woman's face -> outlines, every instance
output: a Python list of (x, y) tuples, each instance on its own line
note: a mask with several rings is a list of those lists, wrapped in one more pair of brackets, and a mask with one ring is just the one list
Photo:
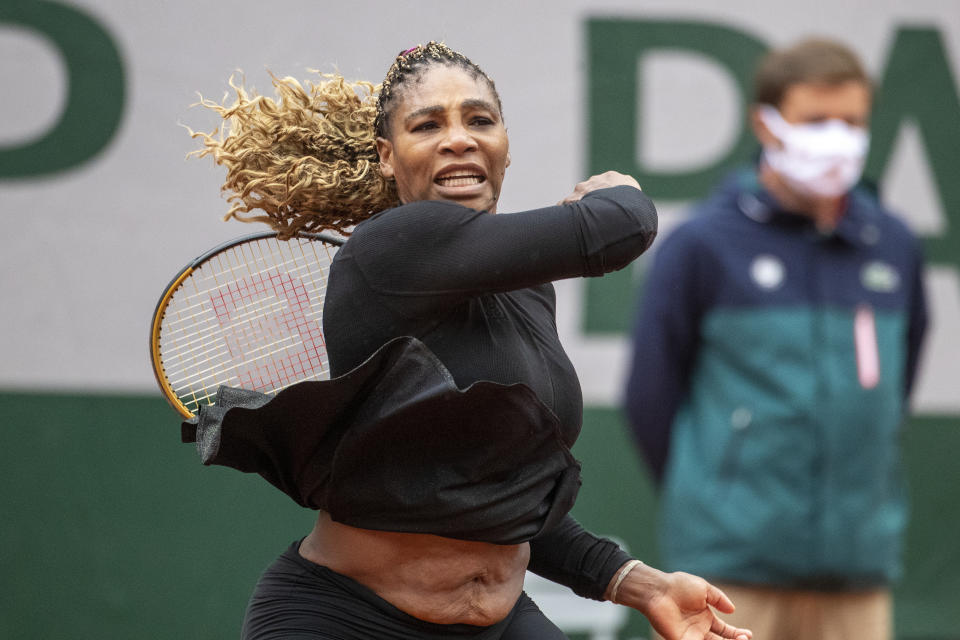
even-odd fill
[(400, 200), (404, 203), (426, 200), (444, 200), (495, 213), (505, 170), (509, 163), (508, 138), (495, 97), (485, 82), (458, 68), (439, 65), (429, 69), (416, 81), (403, 89), (388, 123), (389, 138), (377, 138), (381, 172), (386, 177), (395, 179)]

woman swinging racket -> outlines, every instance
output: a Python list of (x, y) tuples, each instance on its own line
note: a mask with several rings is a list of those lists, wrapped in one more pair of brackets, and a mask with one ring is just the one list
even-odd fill
[(648, 247), (656, 234), (656, 211), (633, 178), (612, 172), (589, 178), (557, 205), (509, 215), (494, 215), (510, 153), (500, 102), (493, 82), (471, 60), (435, 41), (400, 53), (379, 88), (333, 76), (305, 89), (293, 79), (275, 80), (280, 100), (248, 95), (239, 85), (234, 105), (205, 104), (232, 122), (228, 137), (201, 135), (204, 151), (229, 170), (224, 189), (233, 193), (232, 216), (258, 209), (282, 236), (319, 228), (353, 231), (331, 266), (323, 316), (332, 380), (297, 384), (271, 399), (238, 390), (224, 390), (217, 406), (205, 408), (186, 432), (198, 442), (205, 461), (258, 472), (302, 504), (320, 511), (314, 529), (280, 556), (261, 576), (247, 609), (243, 638), (397, 638), (560, 639), (565, 637), (522, 591), (527, 568), (587, 596), (637, 608), (666, 639), (749, 638), (751, 632), (724, 624), (712, 611), (729, 612), (734, 608), (724, 594), (695, 575), (663, 573), (630, 558), (616, 544), (588, 533), (568, 515), (579, 486), (579, 466), (569, 453), (581, 427), (582, 402), (578, 380), (556, 334), (553, 280), (598, 275), (625, 267)]

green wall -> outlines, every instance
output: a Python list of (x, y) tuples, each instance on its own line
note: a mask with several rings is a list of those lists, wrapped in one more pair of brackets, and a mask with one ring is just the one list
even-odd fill
[(191, 446), (180, 444), (177, 417), (161, 398), (2, 394), (0, 412), (5, 418), (0, 464), (4, 485), (0, 500), (0, 570), (5, 586), (0, 591), (0, 638), (237, 638), (245, 602), (260, 570), (289, 542), (310, 529), (314, 518), (259, 478), (222, 468), (203, 468)]
[[(904, 456), (913, 507), (907, 538), (904, 579), (896, 587), (896, 633), (900, 640), (946, 640), (960, 637), (956, 624), (957, 596), (960, 591), (960, 465), (956, 465), (956, 452), (960, 450), (960, 419), (925, 417), (912, 419), (904, 435)], [(584, 464), (584, 483), (575, 510), (577, 517), (595, 531), (615, 534), (625, 540), (633, 554), (656, 566), (656, 546), (655, 535), (656, 501), (650, 482), (630, 440), (619, 412), (608, 409), (593, 409), (586, 412), (584, 430), (574, 452)], [(623, 638), (629, 638), (646, 633), (646, 626), (640, 614), (634, 614)]]
[[(245, 602), (258, 574), (289, 542), (309, 531), (314, 517), (257, 477), (200, 465), (192, 446), (179, 443), (178, 418), (159, 397), (0, 393), (3, 445), (0, 451), (3, 487), (0, 497), (0, 572), (5, 586), (0, 591), (0, 638), (59, 638), (218, 639), (237, 638)], [(904, 440), (915, 508), (908, 541), (907, 574), (896, 594), (899, 638), (956, 638), (956, 594), (960, 592), (960, 468), (952, 461), (960, 447), (960, 425), (956, 419), (915, 419)], [(622, 537), (637, 556), (655, 564), (655, 503), (652, 490), (615, 410), (588, 409), (583, 434), (574, 452), (584, 463), (584, 485), (574, 514), (592, 530)], [(646, 634), (644, 620), (635, 614), (623, 639)]]

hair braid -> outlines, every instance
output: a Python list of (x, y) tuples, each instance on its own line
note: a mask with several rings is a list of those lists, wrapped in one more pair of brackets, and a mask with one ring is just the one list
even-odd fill
[(398, 54), (380, 87), (377, 103), (377, 111), (374, 126), (377, 136), (389, 138), (389, 118), (392, 113), (395, 98), (402, 93), (404, 87), (415, 82), (426, 69), (435, 65), (444, 65), (457, 67), (486, 82), (491, 90), (496, 100), (498, 110), (502, 112), (502, 106), (493, 80), (488, 76), (474, 63), (462, 54), (451, 49), (442, 43), (432, 41), (424, 45), (417, 45)]

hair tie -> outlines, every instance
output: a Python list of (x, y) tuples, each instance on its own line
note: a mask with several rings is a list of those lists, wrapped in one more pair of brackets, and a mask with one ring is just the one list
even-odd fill
[(398, 57), (403, 57), (415, 51), (419, 46), (420, 45), (418, 45), (402, 51), (398, 54)]

